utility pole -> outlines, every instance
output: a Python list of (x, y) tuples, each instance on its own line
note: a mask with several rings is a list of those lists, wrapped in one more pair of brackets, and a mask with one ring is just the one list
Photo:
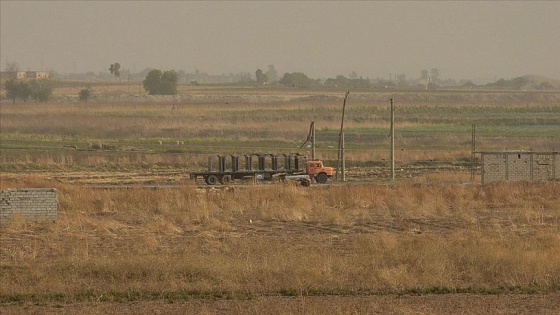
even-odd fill
[(345, 181), (345, 157), (344, 134), (343, 130), (344, 126), (344, 122), (346, 102), (349, 95), (349, 91), (347, 91), (344, 98), (341, 122), (341, 126), (339, 135), (338, 152), (338, 162), (337, 166), (335, 179), (338, 181), (338, 177), (339, 169), (341, 169), (341, 181)]
[(311, 159), (314, 160), (315, 160), (316, 156), (315, 141), (315, 123), (313, 120), (310, 125), (310, 127), (308, 135), (306, 140), (300, 147), (300, 149), (304, 147), (306, 143), (311, 142), (312, 155)]
[(313, 121), (311, 125), (311, 134), (312, 152), (312, 159), (315, 160), (316, 158), (315, 140), (315, 122)]
[(395, 141), (394, 128), (394, 102), (393, 98), (390, 99), (391, 109), (391, 119), (390, 117), (391, 122), (390, 126), (391, 142), (391, 172), (392, 180), (395, 180), (395, 144), (394, 139)]

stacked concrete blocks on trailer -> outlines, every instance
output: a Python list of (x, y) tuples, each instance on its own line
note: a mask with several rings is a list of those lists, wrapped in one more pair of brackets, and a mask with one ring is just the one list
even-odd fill
[(202, 178), (207, 185), (228, 184), (232, 181), (243, 179), (264, 180), (271, 181), (277, 174), (306, 174), (305, 165), (306, 157), (297, 153), (282, 154), (262, 153), (251, 153), (240, 155), (223, 155), (217, 154), (208, 156), (208, 166), (207, 171), (197, 172), (190, 173), (190, 177), (194, 179)]

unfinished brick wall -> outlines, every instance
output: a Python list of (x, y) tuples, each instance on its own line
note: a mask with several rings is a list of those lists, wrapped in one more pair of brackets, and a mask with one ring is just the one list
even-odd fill
[(8, 189), (0, 191), (0, 223), (6, 222), (12, 218), (19, 217), (34, 221), (53, 221), (57, 219), (57, 193), (56, 189), (50, 188), (19, 188), (17, 189)]
[(496, 181), (505, 180), (507, 171), (507, 154), (492, 154), (482, 153), (482, 184)]
[(560, 180), (560, 157), (558, 152), (522, 152), (482, 152), (482, 184), (498, 181), (518, 181), (522, 180), (533, 181)]

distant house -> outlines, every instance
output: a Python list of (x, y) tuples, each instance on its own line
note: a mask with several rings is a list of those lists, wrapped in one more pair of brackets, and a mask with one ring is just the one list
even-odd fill
[(48, 79), (49, 77), (49, 72), (45, 71), (26, 71), (25, 73), (25, 77), (31, 79)]
[(5, 79), (48, 79), (49, 77), (49, 72), (45, 71), (4, 71), (0, 72), (0, 78)]
[(26, 78), (26, 72), (18, 71), (4, 71), (0, 72), (0, 78), (5, 79), (22, 79)]

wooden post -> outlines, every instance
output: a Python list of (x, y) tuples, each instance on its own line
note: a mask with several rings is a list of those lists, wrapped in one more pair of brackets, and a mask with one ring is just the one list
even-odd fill
[(392, 180), (396, 179), (395, 178), (395, 145), (394, 124), (394, 102), (393, 98), (390, 99), (391, 109), (391, 122), (390, 126), (391, 132), (390, 130), (391, 138), (391, 172)]
[(341, 159), (342, 163), (341, 168), (341, 181), (346, 181), (345, 172), (345, 141), (344, 132), (342, 132), (341, 141), (341, 148), (342, 146), (341, 155)]
[(471, 182), (474, 181), (476, 167), (475, 164), (476, 141), (476, 127), (473, 123), (472, 127), (472, 131), (471, 138), (472, 136), (471, 143)]

